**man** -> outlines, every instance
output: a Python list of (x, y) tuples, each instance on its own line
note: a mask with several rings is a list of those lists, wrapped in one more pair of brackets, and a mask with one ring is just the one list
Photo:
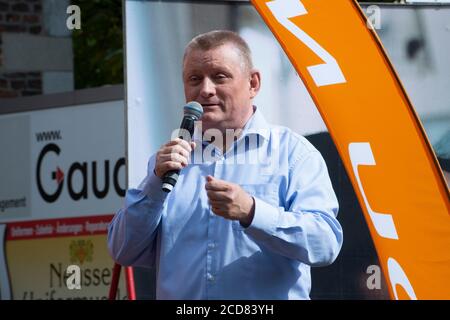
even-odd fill
[[(128, 190), (124, 206), (116, 215), (109, 228), (108, 243), (111, 256), (122, 265), (147, 266), (157, 265), (156, 299), (308, 299), (311, 285), (310, 266), (321, 266), (331, 264), (339, 253), (342, 243), (342, 229), (336, 218), (338, 203), (332, 188), (325, 163), (318, 151), (304, 138), (283, 127), (275, 127), (267, 123), (261, 113), (252, 103), (260, 88), (260, 73), (253, 67), (249, 48), (242, 38), (230, 31), (214, 31), (197, 36), (187, 45), (183, 62), (183, 78), (186, 101), (197, 101), (204, 107), (204, 113), (201, 119), (203, 138), (191, 143), (178, 139), (168, 142), (149, 160), (147, 176), (138, 188)], [(161, 190), (161, 179), (166, 171), (181, 168), (178, 183), (169, 195)], [(190, 161), (199, 149), (204, 157), (200, 160)], [(234, 139), (225, 139), (231, 129)]]

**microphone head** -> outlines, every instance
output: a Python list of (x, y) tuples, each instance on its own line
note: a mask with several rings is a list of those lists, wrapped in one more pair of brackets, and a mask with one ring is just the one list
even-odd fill
[(203, 112), (203, 108), (201, 104), (195, 101), (190, 101), (192, 102), (188, 102), (184, 107), (184, 115), (189, 115), (195, 117), (196, 120), (200, 119), (202, 116)]

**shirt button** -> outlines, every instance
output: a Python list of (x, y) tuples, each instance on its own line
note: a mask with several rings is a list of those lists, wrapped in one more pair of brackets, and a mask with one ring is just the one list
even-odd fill
[(214, 249), (216, 245), (214, 244), (216, 243), (209, 243), (208, 246), (209, 249)]
[(214, 282), (215, 278), (212, 274), (208, 273), (207, 274), (207, 280), (212, 282), (213, 280)]

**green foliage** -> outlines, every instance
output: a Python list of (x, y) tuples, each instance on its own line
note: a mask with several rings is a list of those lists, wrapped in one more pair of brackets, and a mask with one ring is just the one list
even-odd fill
[(80, 6), (81, 12), (81, 29), (73, 32), (74, 67), (75, 85), (76, 89), (95, 87), (111, 84), (121, 84), (124, 82), (123, 77), (123, 47), (122, 14), (122, 0), (72, 0), (72, 4)]

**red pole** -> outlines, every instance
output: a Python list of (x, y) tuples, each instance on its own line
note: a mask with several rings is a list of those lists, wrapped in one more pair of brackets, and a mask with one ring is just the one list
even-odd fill
[(115, 300), (117, 295), (117, 292), (119, 281), (121, 269), (121, 265), (120, 265), (116, 263), (114, 265), (113, 271), (111, 284), (109, 294), (109, 300)]
[(126, 276), (126, 281), (128, 297), (128, 300), (136, 300), (135, 284), (134, 281), (133, 268), (131, 267), (127, 267), (125, 268)]

